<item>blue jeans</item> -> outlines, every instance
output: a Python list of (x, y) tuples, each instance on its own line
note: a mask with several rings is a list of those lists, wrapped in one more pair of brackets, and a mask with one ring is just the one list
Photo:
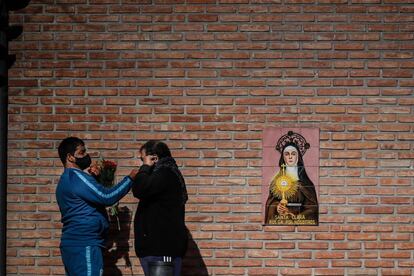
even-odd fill
[[(155, 261), (164, 261), (164, 258), (166, 257), (160, 256), (145, 256), (147, 257), (140, 258), (141, 265), (144, 271), (145, 276), (149, 275), (149, 263)], [(181, 276), (182, 257), (172, 257), (171, 260), (174, 265), (174, 276)]]

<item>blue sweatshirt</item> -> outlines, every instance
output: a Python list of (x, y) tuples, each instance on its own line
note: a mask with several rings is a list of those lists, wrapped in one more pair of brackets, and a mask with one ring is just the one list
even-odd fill
[(103, 247), (105, 239), (106, 233), (109, 227), (108, 219), (105, 208), (114, 204), (127, 194), (133, 183), (130, 177), (126, 177), (119, 183), (111, 188), (106, 188), (97, 182), (94, 177), (76, 168), (66, 168), (60, 178), (56, 191), (56, 196), (62, 217), (61, 221), (63, 225), (61, 241), (61, 247), (72, 246), (72, 247), (97, 246)]

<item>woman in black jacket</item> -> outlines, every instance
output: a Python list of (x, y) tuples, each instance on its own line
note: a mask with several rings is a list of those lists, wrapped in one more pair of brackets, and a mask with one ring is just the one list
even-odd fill
[(135, 250), (137, 255), (140, 259), (145, 275), (149, 275), (149, 263), (155, 261), (173, 262), (174, 266), (174, 275), (177, 276), (181, 275), (181, 270), (182, 258), (185, 254), (187, 247), (188, 234), (185, 226), (185, 204), (188, 198), (184, 179), (173, 158), (167, 145), (160, 141), (150, 140), (141, 147), (140, 151), (143, 164), (140, 168), (134, 184), (132, 188), (134, 197), (138, 198), (139, 202), (134, 221), (135, 241)]

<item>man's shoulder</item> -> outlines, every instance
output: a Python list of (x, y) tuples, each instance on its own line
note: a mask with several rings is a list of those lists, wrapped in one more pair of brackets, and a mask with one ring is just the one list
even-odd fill
[(79, 179), (80, 178), (89, 178), (90, 176), (90, 175), (83, 171), (79, 169), (73, 168), (67, 168), (65, 174), (66, 172), (69, 178), (73, 178), (75, 177)]
[[(91, 185), (91, 182), (93, 182), (92, 177), (92, 176), (85, 172), (81, 170), (77, 169), (71, 169), (73, 168), (67, 170), (67, 181), (72, 185), (76, 183), (80, 184), (83, 183), (88, 184), (86, 185)], [(73, 185), (77, 188), (78, 188), (84, 185)]]
[(69, 168), (65, 168), (65, 169), (60, 178), (59, 182), (57, 186), (56, 191), (57, 194), (61, 194), (72, 193), (73, 191), (79, 185), (75, 185), (73, 184), (80, 181), (74, 169)]

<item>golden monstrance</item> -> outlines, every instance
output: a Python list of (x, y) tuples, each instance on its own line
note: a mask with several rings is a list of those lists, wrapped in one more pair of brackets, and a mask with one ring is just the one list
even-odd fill
[(287, 205), (288, 201), (288, 199), (292, 197), (296, 193), (297, 189), (297, 182), (293, 180), (290, 176), (286, 174), (285, 169), (286, 165), (283, 164), (281, 167), (282, 167), (282, 171), (280, 175), (276, 177), (271, 186), (271, 190), (272, 194), (276, 196), (282, 200), (280, 201), (283, 205)]

